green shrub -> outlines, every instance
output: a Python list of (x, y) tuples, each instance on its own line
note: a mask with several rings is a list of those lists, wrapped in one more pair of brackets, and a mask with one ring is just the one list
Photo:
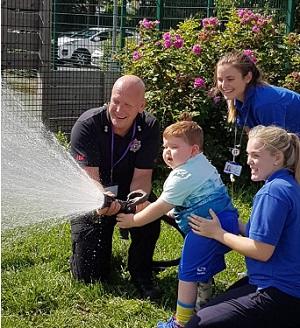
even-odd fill
[(67, 150), (71, 149), (70, 148), (70, 143), (68, 138), (65, 133), (59, 130), (55, 135), (55, 136), (59, 143), (60, 144)]
[[(295, 88), (299, 87), (299, 76), (300, 66), (298, 45), (299, 41), (299, 35), (292, 33), (284, 36), (284, 26), (274, 23), (271, 16), (255, 13), (247, 9), (236, 10), (232, 9), (229, 13), (228, 21), (220, 23), (217, 17), (206, 18), (202, 20), (196, 19), (188, 19), (178, 25), (178, 29), (172, 29), (166, 32), (162, 32), (157, 29), (158, 22), (145, 19), (140, 22), (139, 30), (140, 40), (138, 44), (134, 43), (128, 45), (127, 50), (119, 58), (122, 63), (124, 73), (138, 75), (144, 79), (147, 89), (147, 109), (157, 117), (161, 123), (162, 129), (176, 120), (182, 111), (188, 111), (192, 113), (195, 120), (204, 128), (205, 142), (205, 152), (217, 167), (222, 170), (225, 162), (231, 155), (228, 148), (233, 146), (233, 127), (226, 123), (227, 110), (226, 105), (221, 97), (212, 96), (210, 90), (214, 85), (214, 68), (219, 58), (226, 53), (233, 50), (249, 50), (264, 74), (265, 79), (270, 83)], [(240, 162), (245, 162), (241, 157)]]

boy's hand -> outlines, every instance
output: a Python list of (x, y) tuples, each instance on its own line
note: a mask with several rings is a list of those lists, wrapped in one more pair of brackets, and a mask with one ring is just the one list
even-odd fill
[(171, 209), (166, 215), (170, 217), (171, 218), (175, 219), (174, 210), (175, 209)]
[(129, 214), (119, 213), (117, 216), (117, 226), (120, 228), (130, 228), (134, 227), (134, 214)]

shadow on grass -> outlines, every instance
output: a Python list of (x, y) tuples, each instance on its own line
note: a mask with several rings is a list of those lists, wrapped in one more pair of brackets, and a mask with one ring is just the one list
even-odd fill
[(3, 259), (1, 265), (2, 272), (3, 271), (7, 271), (12, 270), (16, 271), (17, 270), (21, 270), (24, 268), (28, 268), (35, 265), (36, 264), (34, 260), (32, 258), (25, 256), (14, 256), (13, 258), (7, 259)]

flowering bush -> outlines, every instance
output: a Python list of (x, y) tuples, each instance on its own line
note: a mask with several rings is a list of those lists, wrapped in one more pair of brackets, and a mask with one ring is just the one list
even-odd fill
[(300, 61), (299, 56), (299, 35), (294, 33), (285, 36), (282, 26), (274, 24), (271, 17), (246, 9), (234, 10), (230, 12), (228, 20), (223, 27), (216, 17), (201, 19), (189, 19), (179, 24), (178, 28), (163, 32), (157, 29), (158, 21), (149, 21), (145, 19), (140, 22), (139, 30), (140, 40), (138, 44), (132, 44), (121, 57), (124, 73), (135, 74), (143, 78), (147, 89), (146, 95), (148, 104), (147, 109), (159, 119), (163, 128), (167, 125), (174, 122), (182, 111), (188, 111), (192, 113), (196, 121), (203, 127), (205, 135), (205, 151), (219, 168), (224, 167), (224, 161), (231, 157), (227, 147), (233, 146), (233, 133), (228, 133), (231, 128), (226, 121), (226, 113), (227, 109), (221, 97), (214, 97), (210, 91), (214, 84), (214, 68), (219, 58), (226, 53), (233, 50), (243, 50), (261, 69), (266, 80), (270, 83), (278, 85), (284, 85), (293, 88), (299, 86)]

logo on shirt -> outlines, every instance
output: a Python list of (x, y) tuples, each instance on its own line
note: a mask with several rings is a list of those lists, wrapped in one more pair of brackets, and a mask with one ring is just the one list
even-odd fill
[(197, 275), (205, 275), (207, 271), (207, 268), (205, 267), (197, 267)]
[(84, 161), (86, 158), (86, 157), (80, 154), (76, 154), (76, 155), (75, 159), (80, 162), (80, 161)]
[(135, 139), (131, 142), (130, 147), (130, 151), (135, 152), (137, 152), (141, 147), (141, 141), (140, 141), (136, 139)]

